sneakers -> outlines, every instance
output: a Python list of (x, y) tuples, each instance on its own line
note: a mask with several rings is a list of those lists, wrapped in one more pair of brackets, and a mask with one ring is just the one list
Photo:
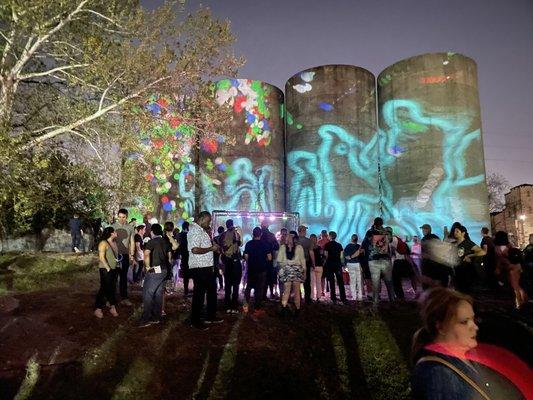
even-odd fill
[(99, 308), (98, 308), (94, 310), (94, 314), (97, 318), (102, 319), (104, 315), (103, 316), (103, 311)]
[(207, 324), (219, 324), (224, 322), (224, 319), (216, 317), (210, 319), (206, 319), (204, 323)]
[(74, 252), (76, 253), (80, 253), (81, 251), (78, 247), (74, 247)]
[(133, 304), (129, 299), (125, 299), (123, 300), (122, 300), (120, 304), (127, 306), (132, 306)]

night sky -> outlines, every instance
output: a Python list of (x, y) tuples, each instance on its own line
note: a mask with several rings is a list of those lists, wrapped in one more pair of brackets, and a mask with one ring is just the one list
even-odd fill
[[(350, 64), (370, 69), (376, 76), (386, 67), (404, 58), (429, 52), (454, 51), (473, 58), (478, 64), (482, 122), (487, 173), (498, 172), (505, 176), (513, 186), (524, 183), (533, 183), (533, 130), (530, 120), (533, 116), (533, 0), (337, 0), (325, 1), (305, 0), (263, 1), (241, 0), (189, 1), (188, 8), (192, 10), (201, 4), (210, 8), (215, 16), (231, 21), (233, 33), (236, 37), (235, 52), (247, 60), (238, 77), (262, 80), (284, 89), (285, 81), (296, 73), (310, 67), (326, 64)], [(161, 4), (163, 0), (141, 0), (144, 6), (151, 8)]]

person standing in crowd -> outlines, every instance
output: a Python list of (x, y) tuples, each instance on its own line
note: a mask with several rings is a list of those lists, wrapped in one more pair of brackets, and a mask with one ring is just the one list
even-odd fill
[(135, 228), (136, 232), (134, 236), (135, 250), (135, 260), (133, 272), (133, 282), (136, 283), (140, 282), (144, 275), (144, 241), (145, 225), (140, 225)]
[(100, 287), (96, 297), (94, 315), (99, 319), (103, 318), (103, 309), (107, 302), (109, 302), (111, 315), (117, 318), (118, 314), (116, 307), (115, 289), (116, 281), (116, 273), (118, 250), (115, 242), (117, 235), (115, 231), (112, 227), (106, 227), (103, 232), (98, 246), (99, 262)]
[[(324, 256), (324, 248), (326, 244), (330, 241), (328, 234), (326, 230), (322, 230), (319, 238), (318, 239), (318, 244), (320, 247), (322, 252), (323, 258)], [(329, 287), (329, 283), (327, 283), (325, 269), (323, 275), (322, 273), (322, 278), (321, 282), (322, 286), (322, 296), (326, 296), (325, 295), (324, 291)]]
[(298, 228), (298, 242), (302, 247), (304, 251), (304, 255), (306, 262), (306, 273), (305, 275), (306, 279), (304, 283), (304, 295), (306, 304), (311, 304), (311, 279), (312, 271), (314, 268), (314, 255), (312, 243), (310, 239), (306, 237), (308, 227), (301, 225)]
[(470, 292), (471, 287), (475, 280), (477, 275), (473, 262), (475, 257), (480, 257), (485, 256), (486, 252), (470, 240), (466, 227), (462, 226), (454, 228), (454, 237), (456, 241), (457, 251), (459, 262), (458, 266), (456, 267), (455, 274), (456, 279), (455, 282), (456, 289), (464, 293)]
[(494, 290), (498, 288), (498, 284), (495, 272), (495, 267), (496, 261), (494, 241), (490, 234), (489, 228), (485, 227), (482, 227), (481, 232), (482, 238), (480, 246), (487, 254), (483, 257), (483, 266), (486, 276), (487, 283), (489, 287)]
[(99, 244), (102, 232), (102, 218), (98, 218), (93, 221), (92, 226), (93, 233), (94, 237), (94, 243), (93, 241), (94, 246), (95, 247), (90, 250), (97, 250), (98, 244)]
[(323, 250), (325, 246), (330, 240), (327, 230), (322, 230), (318, 241), (318, 244)]
[(347, 303), (345, 292), (344, 282), (342, 274), (342, 270), (343, 248), (341, 244), (336, 241), (337, 234), (333, 231), (329, 231), (329, 240), (324, 247), (324, 272), (329, 283), (331, 300), (335, 305), (337, 302), (335, 283), (335, 277), (339, 288), (340, 299), (346, 305)]
[(433, 247), (439, 244), (440, 238), (432, 232), (432, 227), (428, 224), (424, 224), (419, 228), (422, 230), (423, 236), (421, 240), (421, 252), (422, 258), (421, 263), (422, 275), (428, 279), (424, 279), (423, 288), (425, 289), (436, 284), (446, 287), (449, 285), (450, 277), (454, 272), (448, 267), (436, 261), (434, 255)]
[[(425, 293), (421, 309), (423, 325), (414, 335), (412, 349), (413, 361), (415, 365), (411, 380), (412, 396), (413, 400), (425, 400), (508, 399), (525, 399), (519, 391), (531, 385), (524, 376), (530, 371), (528, 366), (511, 353), (493, 346), (487, 347), (488, 356), (483, 354), (479, 348), (477, 340), (478, 327), (475, 321), (472, 298), (448, 288), (436, 287)], [(510, 381), (509, 376), (514, 376), (515, 382)]]
[(344, 248), (344, 254), (350, 279), (350, 289), (352, 300), (363, 301), (362, 274), (360, 259), (361, 254), (362, 256), (363, 251), (361, 247), (358, 243), (358, 236), (354, 233), (351, 237), (351, 242)]
[(149, 241), (151, 238), (151, 222), (153, 218), (153, 216), (152, 212), (148, 212), (144, 215), (143, 219), (143, 223), (145, 226), (145, 231), (144, 238), (148, 238)]
[(393, 276), (393, 286), (396, 298), (404, 300), (405, 296), (402, 283), (402, 278), (406, 277), (410, 278), (411, 283), (414, 295), (417, 296), (417, 276), (414, 270), (414, 264), (411, 258), (410, 250), (407, 244), (400, 237), (393, 235), (393, 231), (391, 227), (387, 227), (386, 229), (392, 239), (390, 244), (391, 252), (391, 259), (393, 267), (392, 278)]
[(323, 259), (322, 250), (318, 244), (318, 240), (316, 234), (311, 234), (310, 238), (314, 255), (314, 266), (311, 272), (312, 299), (318, 302), (323, 294), (322, 282), (323, 268)]
[(175, 259), (179, 258), (179, 245), (178, 241), (174, 237), (174, 224), (171, 220), (164, 223), (164, 233), (163, 238), (171, 250), (171, 255), (169, 259), (169, 265), (165, 279), (164, 289), (163, 293), (162, 312), (161, 311), (162, 316), (166, 316), (166, 312), (165, 307), (167, 296), (174, 292), (175, 288), (172, 284), (173, 281), (172, 268)]
[(417, 272), (420, 276), (422, 274), (421, 263), (421, 256), (422, 252), (420, 238), (416, 235), (414, 236), (413, 237), (413, 243), (411, 247), (411, 258), (414, 263), (416, 268), (417, 268)]
[(121, 304), (128, 306), (133, 305), (128, 298), (128, 272), (130, 264), (133, 264), (135, 252), (134, 233), (133, 235), (134, 230), (133, 226), (127, 223), (128, 211), (123, 208), (118, 211), (117, 223), (116, 221), (112, 226), (117, 233), (117, 245), (119, 256), (119, 290), (121, 298)]
[(146, 327), (160, 322), (163, 309), (164, 287), (171, 264), (171, 247), (168, 241), (163, 237), (164, 233), (160, 224), (152, 224), (151, 229), (152, 239), (146, 243), (144, 251), (144, 263), (146, 271), (145, 279), (143, 285), (143, 312), (140, 327)]
[(379, 217), (375, 217), (373, 226), (367, 232), (365, 236), (364, 249), (365, 253), (368, 254), (368, 262), (372, 280), (373, 292), (373, 298), (374, 306), (378, 305), (381, 288), (381, 277), (383, 276), (387, 289), (389, 300), (394, 302), (394, 293), (392, 285), (392, 270), (390, 246), (390, 238), (388, 233), (383, 226), (383, 219)]
[(305, 280), (305, 259), (303, 247), (298, 244), (298, 234), (294, 231), (290, 231), (285, 244), (280, 247), (277, 257), (277, 261), (280, 266), (279, 280), (284, 284), (283, 293), (281, 303), (281, 316), (286, 316), (288, 303), (292, 289), (294, 295), (295, 311), (295, 317), (298, 317), (300, 310), (301, 296), (300, 289), (301, 285)]
[(266, 277), (267, 263), (272, 261), (271, 246), (266, 242), (261, 240), (262, 232), (260, 227), (253, 228), (253, 239), (247, 242), (245, 246), (244, 255), (247, 265), (247, 282), (245, 292), (245, 302), (243, 306), (243, 310), (246, 314), (249, 311), (250, 297), (251, 290), (254, 289), (254, 316), (258, 316), (262, 313), (261, 308), (266, 282)]
[[(221, 260), (221, 255), (220, 251), (214, 252), (215, 262), (214, 260), (216, 278), (219, 286), (218, 290), (220, 291), (224, 290), (223, 276), (224, 266)], [(224, 231), (224, 226), (219, 226), (217, 230), (218, 235), (213, 238), (213, 242), (219, 246), (219, 248), (222, 248), (221, 238)]]
[(502, 231), (498, 231), (495, 236), (494, 245), (495, 245), (496, 269), (500, 274), (504, 274), (507, 276), (509, 283), (513, 290), (515, 298), (515, 308), (520, 309), (523, 304), (527, 301), (527, 297), (524, 291), (520, 285), (520, 278), (522, 270), (520, 263), (520, 256), (516, 257), (517, 253), (519, 254), (519, 250), (512, 247), (509, 241), (508, 234)]
[(221, 235), (220, 241), (222, 246), (221, 257), (224, 264), (225, 296), (225, 306), (227, 314), (238, 313), (238, 303), (239, 289), (242, 277), (242, 270), (240, 246), (242, 245), (241, 237), (234, 227), (233, 220), (229, 219), (226, 222), (226, 226), (227, 230)]
[(189, 271), (189, 259), (188, 240), (189, 222), (185, 221), (182, 224), (182, 230), (179, 235), (179, 242), (180, 264), (180, 268), (181, 276), (183, 280), (184, 290), (184, 297), (187, 297), (189, 294), (189, 278), (190, 280)]
[(523, 253), (523, 261), (525, 282), (526, 282), (525, 288), (530, 297), (533, 297), (533, 234), (529, 234), (529, 244), (524, 248)]
[[(214, 268), (214, 251), (219, 251), (218, 245), (212, 243), (212, 240), (206, 232), (211, 223), (211, 214), (207, 211), (201, 211), (194, 222), (190, 224), (190, 229), (187, 239), (190, 256), (189, 261), (189, 272), (192, 279), (194, 287), (191, 310), (191, 325), (197, 329), (204, 330), (208, 328), (205, 324), (214, 324), (223, 322), (224, 321), (216, 316), (217, 295)], [(206, 320), (202, 323), (201, 316), (205, 298), (207, 302)]]
[(69, 222), (71, 237), (71, 247), (73, 252), (79, 253), (81, 245), (83, 233), (82, 226), (82, 221), (79, 217), (79, 213), (74, 213), (72, 217)]
[[(270, 288), (270, 299), (276, 299), (275, 288), (278, 278), (277, 265), (275, 265), (274, 261), (268, 261), (267, 264), (267, 273), (266, 278), (267, 280), (264, 295), (264, 300), (268, 299), (267, 298), (267, 292)], [(261, 240), (266, 242), (270, 247), (270, 251), (272, 255), (272, 260), (276, 260), (276, 252), (280, 249), (280, 245), (278, 243), (274, 234), (270, 232), (268, 223), (265, 219), (261, 223), (262, 235)]]

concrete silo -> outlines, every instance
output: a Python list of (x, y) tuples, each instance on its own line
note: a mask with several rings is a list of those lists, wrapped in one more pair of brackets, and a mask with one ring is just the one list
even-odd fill
[(286, 84), (286, 136), (287, 210), (300, 213), (301, 222), (310, 226), (310, 232), (319, 233), (321, 229), (337, 231), (340, 242), (346, 242), (352, 233), (363, 234), (378, 210), (379, 198), (377, 157), (378, 153), (375, 78), (371, 72), (359, 67), (347, 65), (327, 65), (305, 70), (291, 77)]
[(284, 211), (284, 153), (283, 94), (281, 90), (269, 84), (257, 80), (241, 79), (224, 79), (215, 83), (216, 102), (220, 106), (232, 107), (232, 116), (229, 133), (200, 141), (199, 158), (200, 186), (200, 210)]
[(476, 65), (472, 59), (456, 53), (435, 53), (417, 56), (398, 62), (384, 70), (378, 77), (381, 175), (386, 223), (396, 226), (400, 232), (408, 235), (419, 234), (419, 227), (425, 223), (430, 223), (440, 236), (444, 225), (450, 226), (453, 221), (461, 221), (475, 237), (479, 237), (479, 229), (488, 223), (488, 198), (486, 185)]

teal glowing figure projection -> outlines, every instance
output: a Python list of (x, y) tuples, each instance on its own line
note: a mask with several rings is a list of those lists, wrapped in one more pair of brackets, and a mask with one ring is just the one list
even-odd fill
[(407, 234), (417, 234), (421, 224), (429, 222), (440, 235), (444, 226), (450, 226), (452, 222), (459, 221), (468, 228), (473, 238), (479, 238), (479, 229), (488, 223), (488, 198), (486, 185), (476, 64), (472, 59), (455, 53), (436, 53), (417, 56), (398, 62), (384, 70), (378, 77), (379, 121), (381, 132), (397, 137), (395, 142), (385, 144), (381, 156), (383, 161), (382, 178), (387, 204), (385, 216), (389, 223)]
[(476, 69), (475, 63), (469, 58), (452, 53), (422, 55), (402, 61), (386, 69), (377, 79), (379, 106), (379, 128), (376, 123), (374, 80), (372, 73), (360, 68), (348, 66), (327, 66), (310, 69), (293, 76), (286, 85), (287, 210), (300, 212), (301, 221), (309, 225), (314, 233), (324, 229), (337, 231), (341, 242), (347, 242), (351, 233), (363, 235), (374, 217), (379, 215), (401, 235), (419, 235), (421, 224), (429, 223), (439, 235), (444, 227), (457, 220), (468, 227), (474, 240), (478, 240), (480, 227), (489, 223)]
[(232, 107), (231, 131), (223, 137), (200, 141), (199, 157), (201, 197), (200, 202), (201, 208), (211, 210), (284, 211), (284, 145), (283, 108), (283, 94), (280, 89), (258, 80), (240, 79), (224, 79), (215, 83), (215, 101), (221, 107)]
[(363, 232), (376, 214), (380, 200), (378, 173), (378, 162), (379, 146), (377, 134), (375, 79), (373, 74), (362, 68), (345, 65), (329, 65), (310, 69), (294, 75), (286, 84), (287, 210), (299, 213), (301, 222), (310, 226), (310, 232), (318, 233), (322, 229), (335, 230), (343, 243), (352, 233)]

